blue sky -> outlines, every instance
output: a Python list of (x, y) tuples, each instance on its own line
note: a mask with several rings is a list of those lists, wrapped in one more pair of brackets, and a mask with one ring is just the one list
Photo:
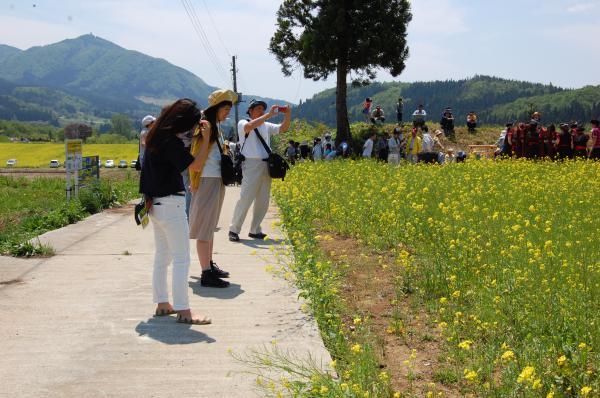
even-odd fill
[[(282, 0), (191, 0), (219, 60), (221, 71), (210, 61), (188, 18), (182, 3), (177, 0), (36, 0), (30, 1), (0, 0), (0, 43), (24, 49), (90, 33), (112, 41), (124, 47), (165, 59), (194, 73), (211, 85), (225, 87), (231, 84), (227, 74), (231, 54), (237, 54), (240, 71), (239, 89), (243, 92), (284, 99), (295, 102), (333, 85), (335, 81), (317, 82), (303, 79), (299, 72), (289, 78), (283, 77), (277, 62), (267, 50), (269, 40), (275, 28), (275, 13)], [(600, 0), (506, 0), (502, 1), (472, 0), (413, 0), (413, 21), (409, 28), (409, 43), (411, 55), (405, 71), (398, 79), (405, 81), (445, 79), (456, 79), (482, 74), (554, 84), (565, 87), (581, 87), (588, 84), (600, 85)], [(383, 71), (378, 80), (395, 80)], [(210, 8), (210, 17), (206, 12), (206, 7)]]

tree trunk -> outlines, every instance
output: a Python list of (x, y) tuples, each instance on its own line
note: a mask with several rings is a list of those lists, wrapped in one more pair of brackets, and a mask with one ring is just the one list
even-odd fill
[(335, 142), (337, 146), (343, 141), (351, 142), (351, 136), (348, 118), (347, 101), (347, 82), (346, 82), (348, 70), (347, 63), (343, 56), (338, 60), (337, 71), (336, 112), (337, 132)]

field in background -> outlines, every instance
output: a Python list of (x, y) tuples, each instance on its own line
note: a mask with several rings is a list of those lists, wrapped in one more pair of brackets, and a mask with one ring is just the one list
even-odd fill
[(277, 182), (273, 189), (293, 250), (294, 264), (283, 264), (285, 275), (293, 274), (302, 296), (307, 298), (341, 379), (313, 378), (313, 391), (326, 391), (321, 396), (387, 396), (389, 382), (399, 397), (599, 397), (600, 387), (600, 254), (599, 162), (472, 161), (442, 167), (421, 165), (396, 168), (372, 161), (338, 161), (298, 164), (283, 182)]
[[(17, 159), (17, 167), (48, 167), (50, 160), (55, 159), (63, 163), (65, 159), (65, 148), (64, 144), (45, 143), (0, 143), (0, 167), (5, 167), (7, 159)], [(138, 153), (138, 146), (135, 144), (83, 144), (83, 156), (90, 156), (99, 155), (102, 162), (108, 159), (113, 159), (116, 165), (119, 160), (125, 160), (129, 163), (133, 160), (137, 159)]]

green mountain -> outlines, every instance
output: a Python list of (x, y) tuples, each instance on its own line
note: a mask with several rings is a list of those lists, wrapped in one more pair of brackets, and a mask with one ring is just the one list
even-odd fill
[[(464, 124), (467, 113), (473, 110), (478, 113), (481, 123), (500, 124), (510, 120), (529, 120), (532, 110), (537, 110), (543, 113), (543, 117), (546, 122), (557, 122), (567, 120), (586, 120), (600, 113), (600, 86), (571, 90), (548, 85), (483, 76), (476, 76), (472, 79), (407, 83), (400, 82), (384, 83), (374, 83), (367, 86), (355, 87), (349, 86), (348, 95), (349, 116), (351, 121), (365, 120), (362, 111), (365, 97), (371, 97), (375, 105), (381, 105), (390, 121), (396, 121), (396, 103), (399, 96), (404, 98), (404, 121), (410, 120), (410, 116), (419, 104), (423, 104), (427, 112), (429, 120), (439, 121), (443, 109), (448, 106), (452, 107), (457, 123)], [(335, 126), (335, 89), (329, 89), (317, 94), (299, 105), (296, 115), (309, 121), (316, 121)]]
[[(0, 118), (56, 123), (59, 118), (80, 119), (100, 118), (109, 119), (113, 113), (124, 113), (137, 120), (147, 113), (159, 114), (161, 105), (177, 98), (186, 97), (194, 99), (205, 108), (208, 96), (216, 88), (207, 84), (195, 75), (162, 59), (154, 58), (139, 52), (125, 49), (107, 40), (91, 35), (85, 35), (77, 38), (65, 40), (51, 45), (33, 47), (24, 51), (0, 44)], [(245, 98), (259, 98), (247, 94)]]
[(0, 45), (0, 61), (5, 58), (18, 53), (22, 51), (21, 50), (17, 48), (1, 44)]
[(213, 88), (193, 74), (162, 59), (153, 58), (136, 51), (127, 50), (111, 42), (92, 35), (85, 35), (74, 39), (70, 39), (46, 46), (33, 47), (25, 51), (16, 52), (0, 58), (0, 75), (4, 79), (23, 86), (41, 86), (55, 88), (80, 96), (92, 95), (110, 98), (122, 98), (133, 101), (143, 97), (150, 100), (163, 101), (184, 96), (205, 100)]

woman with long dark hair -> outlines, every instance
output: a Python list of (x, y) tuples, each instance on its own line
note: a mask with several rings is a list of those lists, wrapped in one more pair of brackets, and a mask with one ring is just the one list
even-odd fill
[(190, 172), (190, 182), (192, 194), (189, 219), (190, 231), (189, 239), (196, 239), (198, 256), (202, 272), (200, 280), (202, 286), (220, 288), (229, 287), (229, 283), (221, 278), (229, 278), (229, 273), (220, 269), (213, 260), (213, 252), (214, 232), (217, 226), (225, 194), (225, 187), (222, 181), (220, 161), (223, 150), (223, 140), (220, 128), (220, 123), (226, 120), (233, 104), (237, 101), (237, 96), (232, 90), (218, 90), (210, 94), (208, 101), (210, 106), (204, 111), (205, 126), (197, 131), (192, 140), (192, 154), (200, 160), (200, 169)]
[[(144, 194), (150, 210), (149, 214), (153, 224), (155, 243), (155, 252), (153, 278), (153, 298), (157, 306), (155, 313), (158, 317), (177, 313), (177, 322), (181, 323), (202, 325), (212, 323), (209, 318), (195, 316), (190, 309), (188, 295), (188, 279), (190, 259), (188, 222), (185, 211), (185, 190), (181, 173), (188, 168), (192, 171), (201, 169), (202, 159), (193, 157), (184, 147), (183, 143), (176, 135), (191, 129), (200, 122), (201, 112), (197, 107), (195, 102), (189, 99), (181, 99), (164, 108), (146, 137), (146, 146), (144, 160), (140, 178), (140, 193)], [(170, 262), (173, 264), (172, 285), (173, 305), (169, 304), (167, 282), (167, 269)]]

